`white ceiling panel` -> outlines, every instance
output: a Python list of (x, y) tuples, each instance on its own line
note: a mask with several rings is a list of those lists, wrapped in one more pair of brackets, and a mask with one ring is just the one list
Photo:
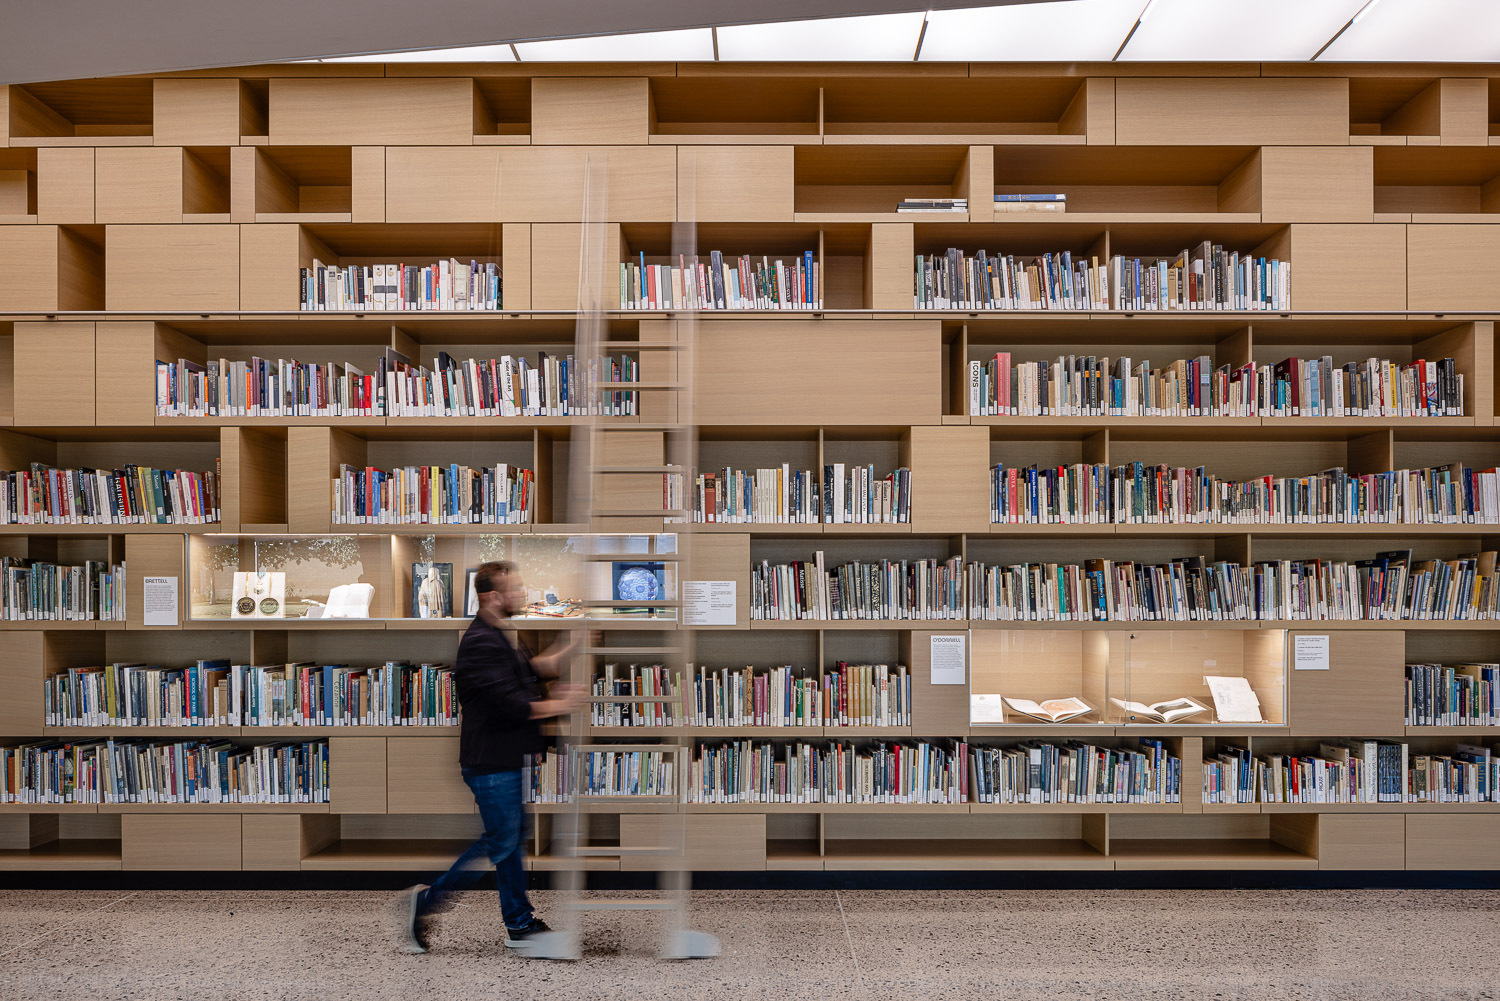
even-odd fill
[(1487, 62), (1500, 61), (1500, 3), (1495, 0), (1378, 0), (1319, 57), (1319, 61), (1446, 61)]
[(913, 60), (924, 16), (922, 12), (722, 27), (717, 30), (720, 60), (824, 61), (877, 60)]
[(920, 54), (921, 61), (1111, 61), (1143, 8), (1146, 0), (1056, 0), (1044, 3), (930, 12)]
[(1309, 59), (1344, 27), (1363, 4), (1365, 0), (1156, 0), (1119, 57), (1123, 60), (1169, 61), (1296, 61)]
[(515, 43), (522, 61), (574, 61), (581, 62), (604, 61), (710, 61), (714, 59), (712, 30), (704, 28), (677, 31), (646, 33)]

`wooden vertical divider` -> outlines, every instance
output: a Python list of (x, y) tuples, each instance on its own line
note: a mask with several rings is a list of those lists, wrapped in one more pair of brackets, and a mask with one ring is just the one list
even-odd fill
[(1180, 797), (1183, 814), (1201, 814), (1203, 810), (1203, 776), (1204, 742), (1202, 737), (1182, 737), (1180, 741), (1181, 778)]
[(1395, 469), (1394, 450), (1394, 432), (1390, 429), (1384, 429), (1349, 439), (1347, 446), (1346, 466), (1352, 475), (1362, 475), (1389, 471)]
[(287, 485), (286, 503), (288, 531), (295, 533), (326, 533), (332, 530), (331, 485), (341, 464), (364, 467), (367, 461), (366, 441), (350, 433), (330, 427), (292, 427), (287, 429), (286, 479)]
[[(186, 604), (190, 590), (186, 570), (185, 536), (168, 534), (155, 535), (127, 534), (125, 538), (125, 558), (128, 569), (126, 577), (127, 596), (126, 601), (127, 629), (181, 629), (181, 620), (186, 617)], [(143, 613), (144, 595), (144, 578), (148, 576), (169, 576), (178, 578), (178, 626), (145, 626)]]
[(531, 225), (519, 223), (504, 223), (501, 228), (502, 240), (502, 270), (501, 307), (506, 310), (524, 310), (532, 308), (532, 256)]
[(385, 206), (386, 192), (385, 169), (385, 146), (359, 146), (351, 149), (351, 218), (354, 223), (384, 222), (386, 218)]
[(1093, 813), (1080, 816), (1080, 828), (1081, 840), (1104, 856), (1110, 856), (1109, 833), (1109, 815), (1105, 813)]
[[(902, 632), (903, 654), (911, 675), (912, 701), (912, 732), (914, 736), (946, 736), (961, 735), (969, 732), (969, 700), (973, 660), (972, 633), (955, 622), (954, 628), (946, 630), (939, 628)], [(941, 634), (957, 634), (965, 636), (965, 683), (957, 685), (936, 685), (931, 682), (931, 637)]]
[(236, 521), (235, 530), (250, 532), (279, 532), (289, 530), (288, 429), (275, 428), (225, 427), (222, 436), (222, 461), (225, 498), (225, 529), (229, 530), (228, 503), (232, 503)]
[(912, 292), (915, 250), (914, 224), (908, 223), (874, 223), (871, 227), (870, 245), (867, 254), (866, 288), (870, 297), (870, 306), (875, 309), (910, 310), (912, 306)]

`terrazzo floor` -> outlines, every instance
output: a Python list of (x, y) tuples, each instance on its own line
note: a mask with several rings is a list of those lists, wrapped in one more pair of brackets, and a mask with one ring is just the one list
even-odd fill
[[(524, 959), (502, 948), (494, 894), (473, 892), (440, 921), (429, 955), (398, 955), (390, 944), (390, 893), (329, 892), (0, 891), (0, 999), (266, 999), (299, 998), (422, 1001), (547, 998), (551, 1001), (606, 999), (986, 999), (1324, 999), (1335, 1000), (1500, 998), (1500, 891), (1108, 891), (703, 891), (694, 894), (694, 926), (719, 935), (725, 952), (717, 959), (668, 964), (653, 959), (658, 914), (598, 911), (585, 916), (586, 950), (582, 962), (567, 964)], [(557, 898), (536, 892), (538, 911), (546, 916)]]

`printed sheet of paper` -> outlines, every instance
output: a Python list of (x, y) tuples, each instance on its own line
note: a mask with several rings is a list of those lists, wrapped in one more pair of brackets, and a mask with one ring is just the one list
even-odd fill
[(147, 626), (179, 626), (178, 576), (154, 577), (143, 577), (143, 624)]
[(1215, 704), (1215, 711), (1218, 722), (1264, 722), (1258, 698), (1247, 680), (1242, 677), (1206, 676), (1205, 681), (1209, 688)]
[(932, 635), (930, 644), (931, 662), (931, 684), (936, 685), (962, 685), (966, 683), (966, 636), (962, 634)]
[(1330, 670), (1330, 642), (1331, 638), (1327, 633), (1317, 635), (1297, 635), (1293, 637), (1294, 670)]
[(997, 694), (971, 694), (970, 717), (971, 724), (1004, 724), (1004, 702), (1001, 696)]
[(736, 625), (737, 586), (735, 581), (683, 581), (683, 624), (688, 625)]

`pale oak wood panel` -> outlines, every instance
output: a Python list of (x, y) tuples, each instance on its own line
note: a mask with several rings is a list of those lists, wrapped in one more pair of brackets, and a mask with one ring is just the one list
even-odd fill
[[(577, 309), (580, 303), (581, 253), (584, 226), (578, 224), (536, 224), (531, 227), (531, 309)], [(621, 257), (620, 227), (616, 224), (606, 223), (592, 228), (602, 245), (591, 249), (590, 264), (594, 287), (598, 289), (602, 308), (616, 308), (619, 303), (619, 265)]]
[(746, 534), (705, 534), (693, 536), (689, 543), (689, 557), (688, 572), (683, 579), (705, 581), (733, 581), (736, 587), (735, 628), (745, 629), (749, 627), (750, 605), (750, 536)]
[(665, 848), (670, 850), (664, 855), (627, 854), (620, 856), (621, 871), (653, 871), (681, 869), (687, 871), (743, 871), (764, 869), (766, 864), (766, 814), (709, 815), (629, 814), (620, 815), (620, 843), (622, 847)]
[(0, 225), (0, 274), (6, 277), (0, 284), (0, 311), (58, 310), (59, 251), (60, 227), (49, 225)]
[[(784, 321), (779, 320), (700, 321), (694, 412), (702, 424), (847, 424), (938, 423), (940, 417), (939, 324), (929, 321)], [(861, 390), (851, 398), (828, 393), (828, 373), (819, 366), (765, 365), (765, 360), (800, 356), (810, 341), (828, 356), (842, 359), (838, 379)], [(720, 386), (737, 384), (737, 393), (721, 393)]]
[(1319, 869), (1342, 870), (1400, 870), (1406, 867), (1406, 818), (1399, 814), (1362, 816), (1331, 814), (1317, 817)]
[(183, 187), (182, 149), (175, 147), (157, 146), (148, 148), (102, 147), (95, 151), (96, 182), (95, 221), (103, 223), (182, 223)]
[(352, 222), (386, 222), (386, 184), (385, 180), (386, 148), (377, 146), (362, 146), (351, 149), (351, 163), (352, 179), (351, 188)]
[[(15, 413), (17, 425), (58, 426), (91, 426), (96, 423), (95, 394), (77, 391), (79, 384), (88, 385), (95, 381), (95, 323), (68, 321), (64, 322), (24, 322), (15, 324), (15, 374), (16, 382)], [(69, 359), (69, 365), (58, 364), (60, 357)]]
[(1268, 146), (1261, 150), (1262, 171), (1261, 218), (1266, 222), (1372, 222), (1374, 207), (1374, 151), (1372, 147), (1331, 146), (1327, 147)]
[(498, 147), (413, 147), (389, 147), (385, 151), (385, 202), (386, 222), (437, 222), (492, 221), (501, 218), (502, 155)]
[(148, 426), (153, 423), (155, 414), (155, 324), (145, 321), (100, 322), (96, 327), (96, 424), (103, 426)]
[(37, 216), (40, 223), (86, 224), (95, 222), (95, 180), (96, 150), (89, 148), (43, 148), (37, 150)]
[(532, 227), (526, 224), (506, 223), (501, 226), (502, 274), (501, 307), (508, 310), (527, 309), (532, 308)]
[(648, 142), (650, 109), (649, 81), (644, 77), (614, 78), (537, 77), (531, 83), (531, 140), (534, 145), (643, 144)]
[[(502, 147), (501, 221), (572, 222), (585, 220), (585, 178), (592, 175), (590, 190), (603, 206), (603, 219), (590, 221), (627, 222), (672, 220), (675, 203), (676, 150), (670, 146), (572, 146), (564, 147)], [(607, 200), (599, 196), (598, 185), (607, 185)]]
[(158, 814), (125, 813), (121, 818), (122, 869), (133, 870), (219, 871), (240, 870), (242, 863), (242, 827), (240, 814), (224, 813), (197, 815), (188, 813)]
[(790, 222), (793, 217), (793, 148), (789, 146), (708, 146), (679, 148), (677, 155), (678, 219), (695, 222)]
[(1408, 309), (1500, 309), (1500, 283), (1495, 280), (1495, 261), (1500, 258), (1500, 225), (1414, 225), (1407, 227)]
[(186, 615), (185, 607), (190, 592), (189, 579), (186, 573), (184, 536), (163, 534), (146, 535), (132, 534), (125, 536), (125, 557), (129, 571), (126, 577), (126, 608), (128, 629), (178, 629), (181, 626), (145, 626), (143, 621), (144, 593), (144, 577), (149, 576), (174, 576), (179, 579), (178, 594), (178, 618), (180, 624)]
[(238, 226), (240, 247), (239, 260), (240, 308), (248, 310), (277, 310), (294, 311), (299, 308), (299, 239), (301, 226), (293, 224), (254, 224)]
[(455, 737), (421, 738), (388, 740), (388, 780), (387, 811), (394, 814), (463, 814), (476, 812), (473, 795), (461, 778), (458, 760), (459, 739)]
[[(118, 310), (233, 310), (240, 307), (239, 227), (232, 225), (169, 226), (165, 225), (119, 225), (107, 227), (106, 288), (106, 308)], [(287, 279), (295, 288), (295, 271)]]
[(870, 245), (867, 260), (866, 291), (871, 298), (870, 307), (877, 309), (911, 309), (913, 304), (913, 282), (915, 237), (913, 223), (876, 223), (871, 226)]
[(986, 427), (920, 426), (911, 428), (911, 522), (913, 531), (925, 533), (983, 533), (989, 531), (989, 431)]
[(166, 146), (235, 146), (241, 142), (241, 92), (244, 84), (238, 79), (205, 79), (160, 78), (153, 80), (153, 143)]
[(336, 814), (385, 814), (387, 807), (387, 740), (382, 737), (334, 737), (329, 739), (330, 773), (330, 808)]
[(1348, 82), (1340, 79), (1234, 79), (1122, 78), (1115, 80), (1115, 141), (1121, 145), (1234, 144), (1333, 145), (1348, 142), (1349, 110)]
[(1410, 814), (1406, 816), (1406, 868), (1413, 870), (1500, 870), (1500, 828), (1493, 817), (1481, 816), (1435, 815)]
[(45, 706), (42, 682), (44, 677), (44, 632), (34, 630), (0, 632), (0, 691), (5, 695), (0, 700), (0, 733), (18, 735), (39, 734), (44, 721)]
[[(1330, 669), (1326, 671), (1289, 671), (1290, 722), (1293, 734), (1317, 735), (1340, 734), (1394, 734), (1402, 732), (1404, 724), (1404, 647), (1379, 631), (1342, 631), (1330, 632)], [(1321, 634), (1315, 627), (1291, 632), (1289, 643), (1299, 634)]]
[(473, 140), (473, 85), (465, 78), (331, 79), (271, 79), (269, 89), (269, 139), (271, 145), (470, 145)]
[(320, 851), (339, 840), (340, 825), (338, 816), (323, 814), (244, 814), (242, 818), (242, 869), (249, 870), (294, 871), (301, 868), (302, 859)]
[[(1331, 225), (1299, 224), (1291, 226), (1292, 265), (1292, 305), (1299, 310), (1355, 309), (1360, 310), (1393, 309), (1408, 309), (1408, 252), (1405, 226), (1386, 224), (1360, 225)], [(1445, 258), (1444, 266), (1453, 263)], [(1459, 304), (1445, 303), (1448, 308)]]

